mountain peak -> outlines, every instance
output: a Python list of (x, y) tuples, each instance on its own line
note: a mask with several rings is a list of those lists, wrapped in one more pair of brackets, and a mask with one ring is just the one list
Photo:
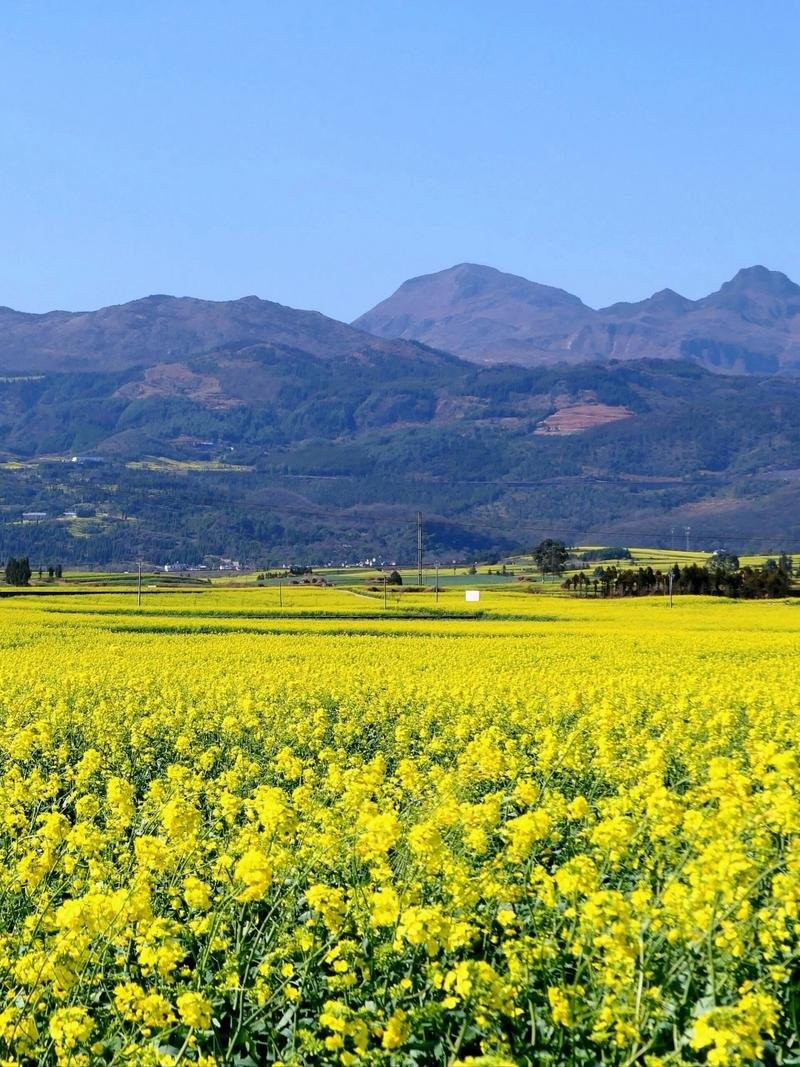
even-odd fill
[(789, 323), (796, 323), (800, 313), (800, 287), (793, 282), (782, 272), (771, 270), (761, 265), (740, 269), (731, 280), (723, 284), (718, 291), (698, 302), (698, 307), (710, 310), (715, 314), (722, 312), (735, 315), (737, 321), (753, 325), (785, 331)]
[(384, 338), (390, 337), (421, 341), (434, 347), (457, 352), (469, 358), (497, 360), (496, 354), (510, 337), (528, 337), (532, 327), (552, 333), (554, 319), (568, 317), (578, 329), (591, 313), (579, 298), (561, 289), (544, 285), (484, 265), (464, 262), (438, 272), (413, 278), (404, 283), (389, 297), (354, 322), (358, 328)]
[(739, 270), (732, 279), (722, 285), (719, 292), (738, 292), (753, 291), (769, 293), (776, 295), (800, 295), (800, 286), (796, 285), (787, 275), (782, 272), (770, 269), (762, 265), (754, 265)]
[(622, 302), (600, 309), (598, 314), (605, 316), (628, 318), (650, 315), (682, 315), (694, 306), (693, 302), (670, 288), (666, 288), (654, 293), (651, 297), (635, 302)]
[(491, 300), (499, 296), (522, 301), (529, 305), (548, 307), (563, 305), (584, 307), (581, 300), (563, 289), (531, 281), (526, 278), (485, 265), (465, 262), (439, 272), (413, 279), (413, 284), (426, 286), (432, 289), (442, 285), (451, 286), (459, 299), (472, 299), (478, 296), (488, 296)]
[[(444, 269), (437, 273), (441, 275), (446, 275), (450, 274), (455, 275), (475, 277), (496, 278), (506, 275), (506, 273), (492, 266), (465, 261)], [(431, 277), (431, 275), (423, 275), (422, 278)], [(512, 274), (507, 276), (514, 277)]]
[(668, 304), (673, 305), (686, 303), (690, 303), (687, 298), (678, 293), (671, 288), (667, 287), (653, 294), (651, 301), (661, 304)]

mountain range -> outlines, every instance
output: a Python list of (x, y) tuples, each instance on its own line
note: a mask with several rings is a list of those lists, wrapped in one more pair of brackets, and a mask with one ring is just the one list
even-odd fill
[(800, 374), (800, 287), (782, 273), (759, 266), (742, 269), (717, 291), (693, 301), (667, 288), (642, 301), (593, 310), (572, 294), (485, 266), (467, 263), (404, 282), (395, 293), (354, 321), (355, 326), (375, 336), (416, 340), (483, 363), (513, 362), (527, 366), (650, 358), (689, 360), (717, 373)]
[(313, 311), (298, 310), (252, 296), (232, 301), (212, 301), (154, 294), (141, 299), (88, 312), (53, 311), (45, 314), (27, 314), (0, 306), (0, 371), (7, 374), (66, 372), (119, 372), (135, 367), (169, 364), (220, 346), (266, 342), (289, 348), (294, 347), (325, 360), (345, 359), (368, 360), (384, 356), (401, 360), (418, 349), (419, 345), (366, 336), (343, 323)]
[(23, 553), (45, 562), (199, 561), (207, 556), (235, 556), (260, 565), (413, 556), (415, 510), (425, 514), (426, 552), (433, 558), (492, 556), (552, 535), (594, 542), (667, 543), (687, 524), (704, 547), (800, 548), (800, 381), (795, 343), (798, 287), (777, 272), (748, 268), (705, 300), (692, 302), (671, 293), (595, 312), (568, 294), (485, 268), (466, 265), (410, 282), (353, 325), (253, 297), (223, 303), (158, 295), (93, 312), (28, 314), (0, 308), (0, 556)]
[(742, 269), (716, 292), (693, 301), (667, 288), (635, 304), (622, 302), (595, 311), (566, 291), (483, 266), (468, 263), (405, 281), (395, 293), (348, 325), (315, 312), (298, 310), (252, 296), (229, 302), (156, 295), (95, 311), (28, 314), (0, 307), (0, 372), (9, 373), (118, 371), (138, 366), (167, 363), (224, 345), (266, 342), (299, 349), (323, 359), (415, 358), (421, 344), (478, 363), (511, 363), (530, 366), (654, 358), (687, 360), (719, 373), (800, 375), (800, 287), (782, 273), (759, 265)]

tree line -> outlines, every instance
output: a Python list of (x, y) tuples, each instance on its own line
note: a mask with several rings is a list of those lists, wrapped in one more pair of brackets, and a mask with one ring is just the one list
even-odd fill
[[(672, 591), (678, 594), (699, 595), (712, 595), (746, 599), (783, 598), (792, 593), (792, 575), (779, 566), (745, 566), (731, 571), (693, 563), (682, 568), (677, 564), (665, 572), (651, 567), (625, 570), (614, 567), (598, 568), (597, 576), (603, 596), (630, 596), (668, 594), (672, 577)], [(564, 585), (570, 585), (568, 578)]]
[[(734, 553), (721, 550), (712, 554), (704, 564), (675, 565), (664, 570), (651, 567), (626, 568), (598, 566), (590, 575), (582, 571), (565, 579), (561, 588), (586, 596), (630, 596), (666, 594), (670, 592), (693, 595), (715, 595), (736, 598), (782, 598), (791, 594), (795, 562), (784, 552), (777, 560), (769, 559), (761, 566), (743, 565)], [(570, 552), (565, 542), (547, 538), (533, 549), (533, 558), (543, 578), (548, 576), (559, 577), (568, 569)], [(616, 558), (630, 558), (630, 550), (624, 549), (626, 555)], [(602, 550), (598, 550), (598, 558), (602, 558)]]

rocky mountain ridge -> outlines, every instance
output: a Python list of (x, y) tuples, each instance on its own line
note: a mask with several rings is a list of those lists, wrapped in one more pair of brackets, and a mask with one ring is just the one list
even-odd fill
[(800, 375), (800, 287), (782, 273), (759, 266), (742, 269), (714, 293), (693, 301), (667, 288), (644, 300), (593, 310), (572, 294), (485, 266), (467, 263), (404, 282), (394, 294), (354, 321), (356, 327), (376, 336), (419, 341), (479, 363), (515, 363), (530, 366), (654, 358), (687, 360), (718, 373)]

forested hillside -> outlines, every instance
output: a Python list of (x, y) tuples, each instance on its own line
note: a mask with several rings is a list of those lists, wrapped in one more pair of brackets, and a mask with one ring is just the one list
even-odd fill
[[(185, 359), (95, 373), (58, 371), (33, 375), (7, 375), (0, 383), (0, 433), (2, 437), (0, 555), (30, 555), (34, 561), (101, 562), (132, 560), (199, 562), (207, 554), (225, 555), (256, 563), (345, 561), (367, 557), (412, 558), (415, 510), (424, 512), (428, 558), (468, 558), (522, 547), (544, 535), (668, 545), (689, 523), (695, 545), (791, 549), (800, 494), (800, 381), (778, 378), (722, 377), (674, 360), (558, 368), (479, 367), (416, 345), (393, 351), (374, 349), (332, 359), (282, 344), (229, 345)], [(45, 514), (23, 521), (23, 512)]]

